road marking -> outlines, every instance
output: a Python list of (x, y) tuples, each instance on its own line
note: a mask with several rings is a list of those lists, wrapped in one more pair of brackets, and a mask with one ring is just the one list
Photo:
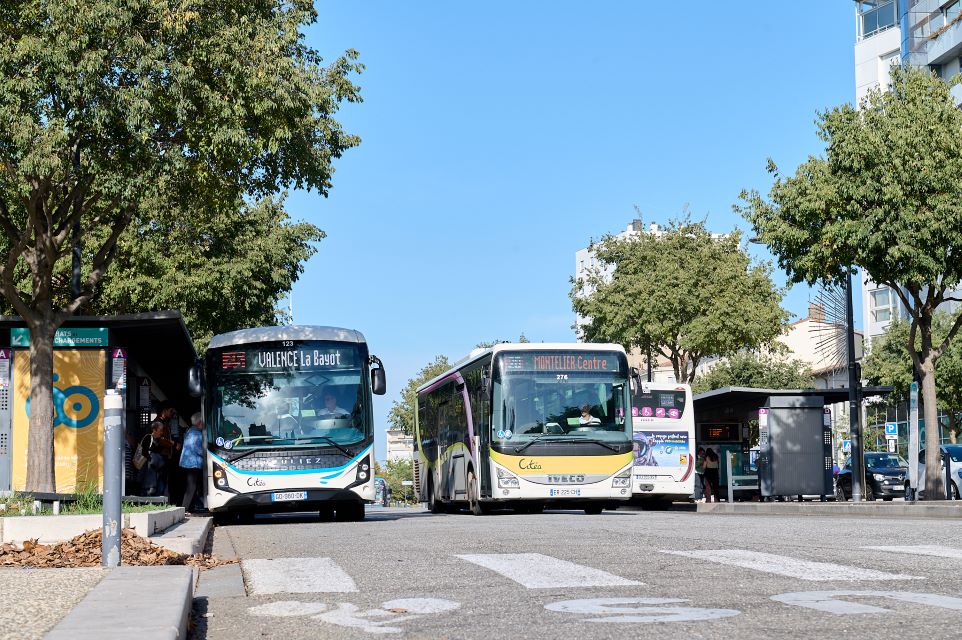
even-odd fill
[(772, 600), (795, 606), (799, 606), (824, 612), (842, 615), (891, 613), (891, 609), (841, 600), (835, 600), (836, 597), (854, 597), (885, 598), (920, 605), (925, 605), (959, 611), (962, 610), (962, 599), (935, 594), (907, 592), (873, 591), (815, 591), (790, 593), (771, 596)]
[(688, 557), (726, 565), (734, 566), (811, 581), (871, 581), (919, 579), (915, 576), (889, 573), (875, 570), (844, 566), (832, 563), (817, 562), (797, 559), (785, 556), (744, 550), (711, 550), (677, 551), (662, 550), (662, 553)]
[[(706, 608), (650, 606), (689, 602), (688, 600), (673, 598), (640, 598), (606, 598), (560, 601), (545, 605), (545, 609), (558, 612), (594, 615), (600, 615), (604, 617), (585, 618), (581, 621), (603, 623), (633, 623), (702, 621), (737, 616), (741, 611), (730, 609), (712, 609)], [(648, 606), (623, 606), (625, 605), (650, 605)]]
[(519, 554), (478, 554), (458, 555), (457, 557), (499, 573), (529, 589), (567, 587), (618, 586), (635, 586), (643, 583), (627, 579), (596, 569), (536, 553), (521, 553)]
[(350, 603), (339, 603), (337, 609), (314, 616), (315, 619), (342, 626), (356, 628), (368, 633), (377, 634), (402, 633), (404, 629), (392, 625), (419, 618), (424, 615), (454, 611), (460, 607), (460, 603), (443, 599), (429, 598), (407, 598), (383, 602), (380, 609), (370, 609), (362, 612), (359, 607)]
[(319, 613), (326, 610), (326, 605), (321, 603), (290, 601), (276, 601), (248, 608), (249, 613), (256, 616), (266, 616), (287, 617), (311, 615)]
[(962, 559), (962, 550), (953, 548), (936, 545), (919, 545), (917, 546), (870, 546), (862, 547), (863, 549), (885, 551), (900, 554), (905, 554), (937, 557), (955, 559)]
[(250, 559), (241, 562), (249, 595), (260, 595), (286, 593), (356, 592), (357, 588), (352, 578), (346, 573), (330, 558), (277, 558), (273, 559)]

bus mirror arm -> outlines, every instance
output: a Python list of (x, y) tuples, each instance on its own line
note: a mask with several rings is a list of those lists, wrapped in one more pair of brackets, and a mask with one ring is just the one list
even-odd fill
[(636, 367), (631, 367), (629, 375), (629, 387), (632, 395), (635, 395), (638, 391), (640, 375), (639, 369)]
[(489, 383), (489, 369), (486, 367), (481, 367), (481, 390), (486, 393), (488, 389)]
[(368, 358), (371, 365), (376, 365), (376, 368), (371, 369), (371, 381), (373, 394), (378, 395), (384, 395), (386, 392), (386, 377), (383, 364), (378, 357), (373, 355)]
[(196, 361), (190, 368), (188, 372), (188, 392), (191, 397), (200, 397), (203, 393), (202, 370), (200, 362)]

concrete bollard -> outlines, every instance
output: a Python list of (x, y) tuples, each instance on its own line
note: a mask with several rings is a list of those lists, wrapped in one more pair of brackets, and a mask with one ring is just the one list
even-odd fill
[(123, 398), (114, 389), (108, 389), (104, 399), (104, 463), (102, 559), (102, 567), (118, 567), (121, 562), (121, 531), (122, 525), (121, 502), (122, 493), (124, 433), (123, 424)]

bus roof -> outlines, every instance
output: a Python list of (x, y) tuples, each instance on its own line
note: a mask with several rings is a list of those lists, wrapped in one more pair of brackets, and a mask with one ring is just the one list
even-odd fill
[(224, 333), (213, 337), (208, 348), (213, 349), (244, 344), (288, 340), (304, 340), (333, 341), (357, 343), (366, 343), (365, 338), (361, 333), (355, 330), (336, 327), (304, 325), (289, 325), (283, 326), (250, 328)]
[(489, 355), (493, 356), (504, 351), (583, 351), (613, 350), (625, 354), (623, 345), (610, 343), (505, 343), (496, 344), (490, 347), (474, 349), (466, 356), (456, 362), (446, 371), (418, 387), (417, 393), (433, 385), (438, 381), (467, 366)]

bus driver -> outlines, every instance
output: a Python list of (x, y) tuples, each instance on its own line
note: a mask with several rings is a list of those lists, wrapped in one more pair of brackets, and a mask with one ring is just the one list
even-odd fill
[(317, 417), (327, 419), (338, 417), (348, 417), (351, 413), (337, 406), (337, 399), (333, 392), (329, 390), (325, 390), (322, 396), (324, 401), (324, 406), (317, 411)]

